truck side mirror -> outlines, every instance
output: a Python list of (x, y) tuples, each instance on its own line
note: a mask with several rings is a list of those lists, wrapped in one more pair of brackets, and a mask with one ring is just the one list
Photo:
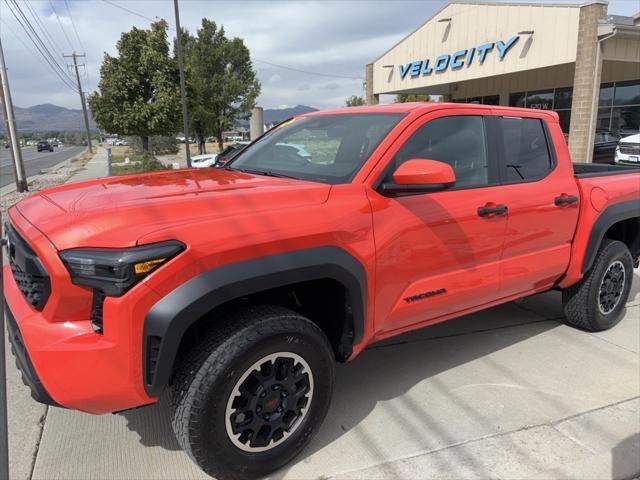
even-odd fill
[(401, 164), (392, 175), (393, 182), (383, 184), (382, 188), (384, 193), (393, 194), (415, 194), (432, 192), (446, 189), (455, 185), (456, 179), (454, 170), (449, 164), (435, 160), (415, 158), (407, 161)]

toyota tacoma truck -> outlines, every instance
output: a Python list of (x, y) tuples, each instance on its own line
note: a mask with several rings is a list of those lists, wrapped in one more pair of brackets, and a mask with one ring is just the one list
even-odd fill
[(604, 165), (572, 164), (556, 113), (494, 106), (435, 103), (414, 103), (352, 108), (306, 114), (286, 121), (248, 146), (223, 168), (156, 172), (64, 185), (37, 193), (9, 208), (5, 233), (10, 263), (4, 268), (7, 327), (17, 363), (36, 400), (97, 415), (153, 404), (165, 392), (170, 397), (172, 425), (179, 444), (206, 473), (218, 478), (256, 478), (290, 463), (319, 429), (332, 397), (335, 363), (354, 360), (370, 343), (547, 290), (561, 290), (567, 324), (592, 332), (612, 328), (622, 317), (640, 252), (640, 174), (637, 169)]

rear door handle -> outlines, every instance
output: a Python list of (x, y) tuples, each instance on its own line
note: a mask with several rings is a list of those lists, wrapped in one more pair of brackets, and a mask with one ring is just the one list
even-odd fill
[(508, 209), (507, 205), (498, 205), (491, 207), (488, 206), (479, 207), (477, 211), (479, 216), (483, 217), (495, 215), (503, 215), (507, 213)]
[(563, 195), (556, 197), (554, 202), (556, 206), (558, 206), (569, 205), (577, 202), (578, 198), (575, 196), (571, 196), (564, 194)]

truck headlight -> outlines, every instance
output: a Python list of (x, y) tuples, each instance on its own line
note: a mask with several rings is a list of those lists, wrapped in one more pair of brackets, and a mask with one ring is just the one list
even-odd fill
[(71, 276), (72, 283), (101, 290), (105, 295), (117, 297), (122, 295), (130, 288), (150, 273), (185, 249), (184, 244), (174, 240), (125, 249), (98, 249), (86, 248), (66, 250), (59, 253)]

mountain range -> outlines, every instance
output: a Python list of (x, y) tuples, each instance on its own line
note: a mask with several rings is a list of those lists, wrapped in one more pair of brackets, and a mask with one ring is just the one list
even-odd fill
[[(84, 129), (84, 124), (82, 110), (78, 109), (70, 109), (50, 104), (42, 104), (26, 108), (14, 107), (16, 117), (18, 132), (32, 132), (63, 131), (80, 131)], [(296, 115), (316, 111), (317, 109), (303, 105), (298, 105), (294, 107), (279, 109), (264, 109), (264, 122), (267, 124), (276, 123)], [(97, 130), (95, 123), (90, 117), (90, 126), (92, 130)], [(0, 132), (4, 131), (4, 124), (0, 121)]]
[[(84, 130), (84, 123), (82, 110), (78, 109), (70, 109), (50, 104), (42, 104), (24, 108), (14, 106), (18, 132), (33, 132), (58, 131), (79, 131)], [(97, 130), (96, 125), (90, 117), (90, 126), (92, 130)], [(0, 131), (4, 130), (4, 124), (0, 123)]]

